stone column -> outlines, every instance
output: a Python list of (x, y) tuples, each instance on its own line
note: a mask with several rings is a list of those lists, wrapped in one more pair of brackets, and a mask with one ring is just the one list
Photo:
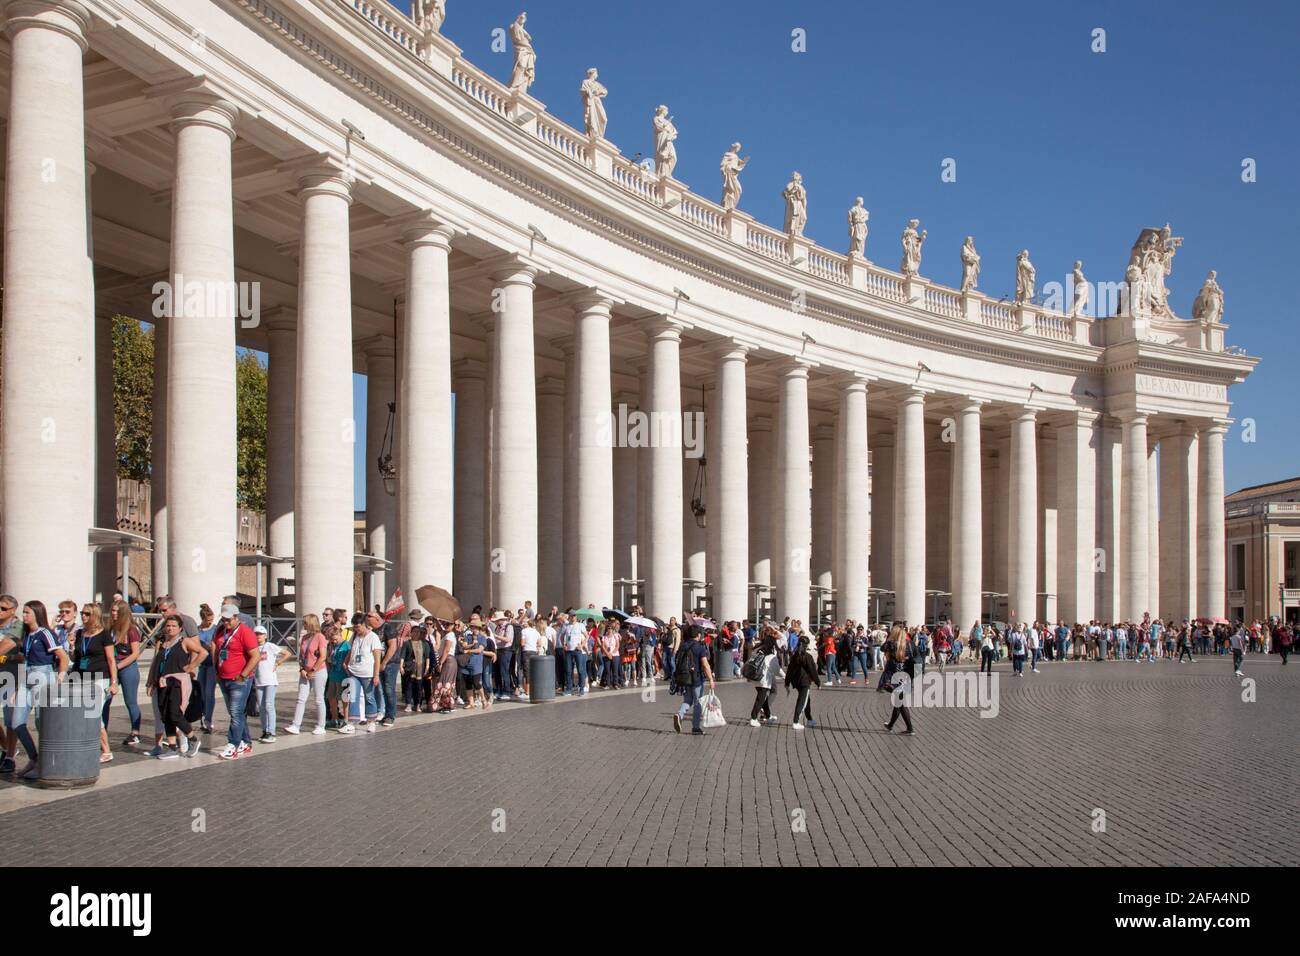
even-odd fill
[(826, 422), (812, 428), (811, 523), (811, 585), (828, 589), (833, 588), (835, 510), (837, 503), (835, 484), (836, 478), (837, 424)]
[(646, 588), (646, 613), (666, 619), (674, 616), (681, 620), (683, 592), (682, 488), (683, 462), (681, 442), (681, 410), (679, 353), (681, 326), (666, 317), (659, 317), (648, 323), (651, 432), (648, 471), (649, 510), (647, 520), (650, 551)]
[(613, 462), (616, 424), (611, 417), (612, 401), (611, 345), (610, 341), (611, 299), (599, 291), (590, 290), (575, 299), (575, 368), (577, 383), (574, 436), (576, 451), (573, 483), (579, 505), (576, 520), (576, 599), (581, 605), (612, 606), (614, 599), (614, 505)]
[[(401, 346), (401, 391), (397, 404), (402, 423), (397, 461), (400, 474), (398, 507), (401, 586), (407, 607), (415, 607), (417, 589), (428, 584), (448, 589), (453, 586), (453, 483), (448, 457), (455, 445), (451, 400), (451, 356), (449, 256), (453, 230), (425, 215), (404, 227), (403, 236), (407, 257), (406, 293)], [(456, 457), (457, 478), (464, 480), (460, 458)]]
[[(267, 510), (267, 552), (274, 557), (294, 557), (295, 422), (295, 398), (297, 374), (297, 324), (292, 310), (282, 308), (263, 318), (263, 327), (266, 331), (268, 348), (267, 449)], [(294, 580), (295, 574), (293, 563), (274, 563), (270, 571), (269, 594), (283, 593), (279, 583), (282, 579)], [(291, 602), (284, 607), (292, 612), (297, 603)], [(320, 609), (304, 608), (304, 612), (319, 613)]]
[(1096, 497), (1098, 553), (1095, 565), (1098, 569), (1096, 616), (1103, 621), (1115, 621), (1121, 619), (1121, 582), (1125, 569), (1121, 536), (1121, 503), (1123, 495), (1122, 475), (1123, 465), (1121, 431), (1114, 419), (1109, 419), (1097, 430), (1099, 446)]
[[(873, 586), (887, 591), (894, 589), (893, 562), (894, 517), (895, 437), (894, 432), (881, 432), (871, 444), (871, 525), (870, 578)], [(886, 610), (886, 602), (882, 597), (881, 612)], [(871, 612), (876, 613), (877, 606), (873, 600)]]
[(749, 547), (749, 466), (747, 440), (747, 346), (727, 340), (718, 347), (717, 387), (713, 414), (706, 424), (711, 475), (708, 527), (709, 551), (707, 566), (712, 576), (713, 590), (713, 610), (716, 620), (743, 620), (748, 617)]
[(1011, 424), (1010, 460), (1010, 486), (1008, 490), (1008, 531), (1009, 535), (1008, 558), (1008, 621), (1030, 624), (1037, 618), (1037, 487), (1036, 409), (1024, 407), (1014, 412)]
[(925, 460), (924, 404), (926, 391), (912, 386), (906, 392), (899, 407), (895, 449), (893, 575), (895, 595), (895, 620), (906, 620), (909, 628), (922, 624), (926, 621), (925, 569), (926, 565)]
[(1086, 623), (1095, 617), (1095, 577), (1093, 555), (1096, 534), (1095, 497), (1097, 414), (1090, 410), (1078, 410), (1071, 415), (1071, 419), (1057, 428), (1057, 501), (1058, 505), (1057, 570), (1058, 616), (1067, 623)]
[(694, 610), (708, 580), (707, 555), (708, 544), (707, 527), (701, 527), (692, 509), (692, 501), (695, 483), (700, 466), (700, 457), (695, 457), (687, 445), (688, 434), (684, 431), (688, 424), (708, 418), (704, 405), (690, 404), (683, 407), (683, 501), (682, 518), (683, 540), (683, 578), (699, 582), (688, 591), (683, 591), (684, 599), (690, 598), (686, 610)]
[(1057, 475), (1058, 457), (1055, 430), (1039, 433), (1038, 440), (1038, 589), (1044, 596), (1039, 610), (1042, 620), (1053, 623), (1059, 619), (1059, 593), (1057, 559), (1058, 555), (1059, 513), (1057, 493), (1058, 489)]
[(1198, 543), (1198, 442), (1195, 428), (1185, 426), (1177, 432), (1162, 439), (1160, 453), (1159, 529), (1160, 533), (1160, 610), (1163, 617), (1179, 622), (1197, 617)]
[(500, 608), (520, 609), (526, 600), (537, 601), (538, 529), (536, 398), (534, 386), (535, 372), (533, 297), (536, 267), (515, 258), (492, 274), (500, 295), (500, 309), (495, 326), (495, 353), (499, 372), (493, 375), (493, 438), (492, 467), (493, 553), (488, 557), (495, 570), (493, 581), (493, 603)]
[[(749, 421), (748, 450), (749, 511), (748, 520), (750, 567), (750, 583), (768, 586), (772, 584), (772, 476), (774, 471), (772, 418), (759, 415)], [(750, 607), (750, 599), (747, 593), (746, 606)]]
[[(304, 465), (295, 472), (295, 594), (298, 613), (317, 612), (324, 607), (351, 607), (354, 602), (354, 493), (353, 470), (355, 427), (351, 383), (352, 334), (349, 229), (352, 178), (334, 164), (322, 164), (304, 171), (299, 181), (303, 215), (299, 273), (295, 458)], [(402, 483), (404, 488), (416, 485), (416, 481)]]
[(773, 515), (776, 541), (773, 551), (773, 574), (776, 591), (777, 616), (789, 616), (811, 627), (813, 623), (809, 615), (810, 585), (811, 515), (809, 449), (808, 384), (808, 364), (797, 359), (787, 359), (779, 366), (782, 373), (778, 429), (779, 443), (776, 460), (778, 487)]
[(1149, 538), (1147, 526), (1148, 505), (1147, 414), (1131, 413), (1123, 418), (1122, 447), (1121, 551), (1122, 555), (1120, 586), (1120, 616), (1124, 621), (1139, 622), (1149, 607), (1148, 592), (1148, 556)]
[(1228, 426), (1227, 422), (1215, 421), (1201, 428), (1198, 443), (1198, 470), (1197, 543), (1198, 563), (1197, 614), (1201, 616), (1223, 617), (1226, 599), (1223, 452), (1223, 442)]
[(1159, 597), (1160, 568), (1159, 499), (1159, 448), (1162, 443), (1149, 434), (1148, 439), (1147, 466), (1147, 496), (1148, 504), (1147, 515), (1144, 523), (1148, 533), (1148, 600), (1146, 609), (1154, 620), (1161, 616), (1161, 609)]
[[(548, 559), (560, 564), (565, 604), (576, 607), (586, 606), (579, 591), (578, 570), (578, 516), (581, 510), (581, 502), (578, 495), (577, 474), (579, 469), (577, 446), (579, 394), (579, 377), (577, 369), (576, 341), (573, 336), (566, 336), (555, 343), (564, 352), (564, 375), (565, 387), (562, 412), (563, 484), (563, 504), (565, 518), (560, 540), (555, 541)], [(573, 467), (568, 467), (568, 462), (574, 462)]]
[(870, 561), (872, 549), (872, 519), (869, 493), (868, 410), (868, 380), (853, 374), (841, 387), (840, 394), (838, 439), (835, 462), (836, 488), (833, 519), (836, 529), (833, 579), (836, 587), (837, 615), (840, 621), (851, 619), (862, 624), (870, 620)]
[[(172, 310), (168, 333), (167, 471), (170, 590), (180, 610), (193, 615), (201, 602), (211, 602), (236, 591), (236, 486), (237, 474), (234, 263), (231, 152), (236, 107), (205, 89), (199, 88), (171, 99), (177, 165), (172, 200), (171, 251)], [(202, 303), (190, 292), (201, 289)], [(342, 354), (351, 356), (351, 340)], [(351, 463), (351, 444), (347, 445), (347, 461)]]
[[(614, 492), (614, 579), (627, 581), (635, 578), (637, 541), (638, 497), (638, 448), (629, 442), (616, 442), (613, 452)], [(620, 421), (619, 407), (631, 412), (636, 406), (636, 396), (621, 392), (616, 398), (613, 419)], [(619, 594), (630, 595), (633, 590), (631, 585), (624, 584), (615, 589), (615, 599), (621, 607), (630, 602), (619, 598)]]
[(151, 590), (153, 599), (166, 594), (170, 591), (168, 518), (166, 504), (167, 390), (168, 321), (165, 316), (155, 320), (153, 328), (154, 346), (152, 397), (150, 484), (151, 531), (153, 547), (151, 558)]
[[(95, 369), (94, 373), (95, 439), (95, 527), (112, 529), (117, 527), (117, 476), (116, 431), (114, 407), (113, 333), (114, 317), (111, 311), (97, 314), (95, 322)], [(103, 603), (108, 603), (117, 587), (119, 556), (115, 551), (97, 553), (95, 560), (95, 592)], [(130, 597), (130, 580), (122, 580), (121, 589), (124, 596)]]
[[(39, 599), (52, 609), (69, 593), (79, 599), (90, 593), (92, 566), (86, 534), (94, 519), (95, 497), (93, 396), (89, 376), (93, 365), (93, 292), (89, 278), (82, 58), (87, 49), (88, 12), (78, 2), (13, 3), (8, 10), (10, 80), (6, 135), (3, 354), (3, 426), (0, 430), (4, 517), (0, 574), (5, 589), (21, 601)], [(78, 368), (81, 379), (72, 388), (52, 370)], [(35, 472), (19, 464), (28, 461)]]
[(454, 365), (455, 385), (455, 427), (454, 533), (453, 591), (467, 613), (476, 605), (488, 606), (489, 594), (485, 572), (487, 565), (487, 511), (484, 490), (486, 482), (486, 365), (476, 359), (461, 359)]
[(582, 473), (580, 468), (567, 469), (565, 437), (565, 383), (549, 377), (542, 380), (537, 387), (538, 445), (538, 594), (536, 605), (539, 610), (548, 611), (552, 605), (564, 607), (571, 601), (565, 588), (562, 544), (564, 537), (566, 484)]
[(982, 506), (981, 410), (982, 400), (968, 397), (959, 405), (956, 415), (956, 439), (952, 468), (952, 496), (953, 507), (952, 540), (950, 548), (953, 616), (954, 624), (969, 634), (973, 624), (981, 619), (983, 606), (982, 595), (983, 567)]
[[(650, 533), (651, 491), (650, 493), (652, 450), (648, 445), (649, 429), (647, 424), (646, 436), (637, 453), (637, 526), (636, 577), (640, 582), (639, 589), (643, 599), (640, 603), (644, 606), (650, 563), (651, 538)], [(651, 379), (649, 362), (637, 366), (639, 385), (637, 410), (648, 417), (651, 407)]]
[[(364, 463), (367, 543), (371, 556), (395, 562), (393, 574), (377, 570), (370, 575), (371, 593), (367, 603), (386, 607), (392, 592), (400, 586), (396, 559), (398, 531), (396, 486), (390, 493), (378, 472), (378, 463), (387, 427), (390, 403), (396, 410), (396, 342), (390, 337), (381, 335), (370, 339), (365, 345), (367, 369), (367, 439)], [(400, 473), (402, 465), (400, 450), (395, 446), (393, 450), (394, 461)], [(403, 599), (414, 602), (414, 595), (407, 596), (403, 588)]]

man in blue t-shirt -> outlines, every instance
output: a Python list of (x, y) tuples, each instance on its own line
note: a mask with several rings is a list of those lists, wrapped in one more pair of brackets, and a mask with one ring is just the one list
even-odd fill
[[(712, 670), (709, 663), (710, 653), (709, 646), (700, 640), (697, 628), (693, 627), (686, 628), (683, 639), (683, 646), (691, 656), (694, 681), (688, 684), (679, 684), (683, 693), (683, 702), (673, 717), (674, 730), (680, 734), (682, 720), (688, 709), (692, 709), (692, 735), (704, 735), (701, 727), (703, 683), (707, 677), (711, 693), (716, 687)], [(684, 675), (679, 671), (674, 677), (680, 682)]]

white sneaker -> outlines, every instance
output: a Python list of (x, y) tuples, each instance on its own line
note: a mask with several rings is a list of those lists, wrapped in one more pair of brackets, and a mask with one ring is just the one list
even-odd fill
[(791, 725), (792, 729), (801, 731), (805, 729), (804, 725), (800, 722), (796, 722)]
[(218, 755), (219, 758), (225, 760), (230, 760), (235, 758), (236, 754), (236, 749), (233, 745), (227, 744), (223, 750)]
[(750, 719), (749, 723), (751, 727), (760, 727), (760, 722), (756, 719)]
[(374, 733), (377, 729), (377, 725), (375, 721), (371, 721), (366, 724), (366, 729), (367, 733)]
[(355, 726), (349, 722), (340, 727), (338, 731), (341, 734), (350, 735), (356, 732)]
[(776, 724), (779, 722), (779, 718), (775, 716), (771, 716), (773, 717), (768, 718), (768, 724)]
[(251, 755), (252, 751), (252, 747), (248, 744), (240, 742), (242, 743), (236, 748), (235, 756), (236, 758)]
[(318, 726), (312, 731), (312, 735), (316, 736), (323, 735), (327, 733), (326, 729), (322, 726)]
[(292, 725), (284, 727), (284, 733), (291, 735), (299, 735), (301, 729), (296, 725)]
[(176, 749), (178, 756), (184, 756), (187, 754), (189, 747), (187, 738), (179, 734), (177, 736), (178, 740)]

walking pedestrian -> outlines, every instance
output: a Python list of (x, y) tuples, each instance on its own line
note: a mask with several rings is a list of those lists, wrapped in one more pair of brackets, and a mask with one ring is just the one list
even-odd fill
[(905, 728), (904, 735), (916, 735), (908, 702), (915, 677), (915, 664), (919, 651), (912, 641), (908, 639), (906, 628), (896, 625), (887, 646), (889, 656), (894, 666), (894, 673), (891, 679), (891, 692), (893, 703), (890, 719), (885, 724), (885, 730), (889, 733), (897, 720), (901, 715)]
[(792, 728), (801, 732), (806, 726), (816, 726), (811, 709), (811, 687), (816, 686), (821, 687), (811, 643), (807, 635), (801, 635), (791, 656), (790, 661), (785, 670), (785, 684), (788, 692), (791, 687), (797, 691), (796, 706), (793, 717)]
[(681, 733), (682, 719), (689, 710), (692, 714), (692, 735), (698, 736), (705, 735), (701, 726), (703, 682), (707, 678), (711, 693), (716, 686), (712, 669), (709, 662), (709, 647), (701, 640), (698, 628), (689, 624), (683, 631), (681, 644), (674, 665), (674, 688), (682, 693), (684, 701), (673, 715), (673, 725), (676, 732)]
[(760, 726), (759, 717), (761, 712), (764, 721), (775, 724), (777, 720), (771, 712), (771, 697), (774, 692), (776, 681), (784, 678), (776, 648), (776, 635), (768, 630), (763, 635), (757, 648), (750, 653), (759, 658), (754, 667), (754, 671), (757, 675), (755, 700), (751, 709), (750, 726), (755, 727)]

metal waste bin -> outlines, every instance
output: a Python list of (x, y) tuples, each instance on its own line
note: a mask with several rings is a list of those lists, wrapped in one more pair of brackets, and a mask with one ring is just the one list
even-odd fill
[(551, 700), (555, 699), (555, 658), (550, 655), (538, 654), (528, 659), (529, 702), (533, 703)]
[(719, 681), (734, 679), (734, 667), (733, 649), (719, 646), (716, 651), (715, 679)]
[(105, 689), (100, 682), (69, 681), (51, 691), (49, 699), (40, 701), (37, 717), (39, 748), (37, 786), (45, 788), (73, 788), (91, 786), (97, 782), (100, 770), (100, 728)]

